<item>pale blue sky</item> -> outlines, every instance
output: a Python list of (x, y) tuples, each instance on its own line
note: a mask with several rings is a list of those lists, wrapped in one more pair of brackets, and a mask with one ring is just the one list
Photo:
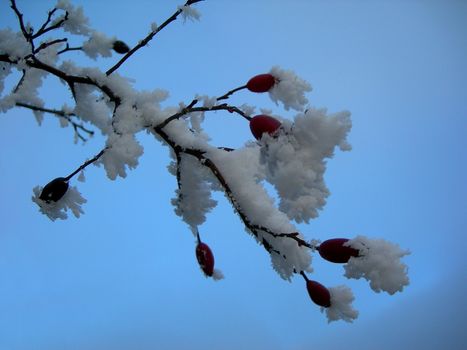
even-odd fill
[[(342, 267), (315, 259), (315, 278), (327, 285), (347, 284), (353, 288), (360, 317), (352, 324), (341, 322), (330, 324), (309, 299), (301, 277), (285, 283), (271, 268), (268, 255), (246, 234), (224, 197), (201, 229), (227, 279), (217, 283), (204, 279), (194, 258), (194, 238), (169, 205), (177, 183), (167, 170), (167, 149), (148, 136), (140, 135), (146, 149), (139, 166), (124, 180), (108, 181), (102, 168), (89, 168), (85, 183), (75, 183), (88, 201), (83, 218), (52, 222), (39, 213), (31, 199), (33, 187), (70, 172), (101, 149), (104, 141), (99, 135), (85, 145), (73, 145), (72, 129), (60, 129), (54, 117), (47, 117), (39, 128), (31, 113), (19, 109), (0, 115), (0, 317), (0, 350), (63, 349), (91, 350), (98, 349), (341, 349), (463, 349), (466, 345), (466, 263), (467, 185), (466, 149), (467, 113), (467, 3), (463, 1), (334, 1), (208, 0), (196, 6), (203, 12), (200, 23), (176, 21), (121, 68), (121, 73), (134, 78), (137, 89), (166, 88), (170, 93), (168, 104), (191, 101), (195, 93), (217, 95), (246, 82), (252, 76), (278, 65), (294, 71), (312, 84), (311, 104), (334, 111), (345, 109), (352, 111), (351, 152), (338, 152), (329, 164), (326, 180), (332, 194), (320, 218), (298, 228), (309, 238), (353, 237), (359, 234), (385, 238), (413, 251), (406, 260), (412, 285), (392, 297), (372, 292), (365, 281), (349, 281), (342, 276)], [(172, 1), (80, 1), (95, 28), (133, 44), (147, 33), (151, 22), (162, 23), (180, 2)], [(246, 122), (221, 113), (208, 117), (206, 125), (217, 145), (238, 147), (251, 138)], [(17, 1), (26, 18), (44, 18), (53, 1)], [(231, 101), (272, 108), (276, 114), (289, 115), (262, 96), (241, 92)], [(66, 93), (53, 79), (43, 95), (53, 107), (61, 106)], [(1, 27), (17, 25), (6, 0), (0, 2)], [(109, 59), (102, 66), (108, 68), (115, 59)]]

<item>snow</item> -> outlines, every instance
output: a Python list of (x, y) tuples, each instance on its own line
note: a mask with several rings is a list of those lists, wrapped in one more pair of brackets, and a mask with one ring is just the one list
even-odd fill
[(175, 207), (175, 211), (190, 227), (194, 228), (204, 223), (206, 219), (206, 214), (212, 210), (218, 203), (211, 198), (211, 189), (209, 183), (205, 180), (209, 178), (208, 169), (201, 165), (197, 159), (189, 155), (183, 155), (179, 164), (180, 178), (180, 188), (176, 192), (176, 197), (172, 199), (172, 203)]
[(212, 276), (213, 280), (218, 281), (224, 279), (224, 275), (221, 270), (220, 270), (216, 268), (215, 268), (213, 272), (213, 275)]
[(83, 43), (82, 48), (86, 55), (95, 60), (100, 56), (105, 57), (109, 57), (112, 55), (112, 51), (113, 43), (117, 40), (116, 37), (108, 37), (104, 34), (96, 31), (97, 32), (93, 32), (89, 39)]
[[(67, 20), (64, 22), (63, 27), (64, 30), (70, 33), (80, 35), (90, 35), (91, 31), (88, 18), (84, 14), (83, 8), (81, 6), (77, 7), (73, 6), (68, 0), (59, 0), (55, 7), (62, 10), (67, 12), (68, 14)], [(52, 22), (52, 26), (61, 20), (66, 16), (63, 15)]]
[(0, 30), (0, 54), (7, 54), (11, 60), (16, 60), (25, 57), (30, 51), (30, 46), (24, 37), (21, 32), (13, 32), (10, 28)]
[[(236, 204), (252, 225), (265, 227), (274, 232), (281, 233), (288, 233), (297, 232), (296, 228), (291, 224), (287, 216), (274, 205), (274, 201), (266, 191), (260, 181), (264, 178), (263, 170), (259, 163), (259, 149), (257, 145), (253, 145), (231, 152), (226, 152), (211, 150), (209, 157), (218, 167), (226, 181), (229, 185)], [(272, 250), (270, 254), (273, 267), (283, 279), (289, 280), (296, 271), (311, 271), (311, 255), (307, 248), (301, 247), (292, 239), (280, 237), (275, 237), (259, 229), (255, 237), (261, 244), (264, 238), (268, 242), (272, 249), (280, 252), (280, 255)]]
[(370, 287), (376, 292), (384, 291), (392, 295), (398, 291), (401, 292), (405, 286), (409, 285), (408, 271), (408, 267), (399, 260), (410, 253), (408, 250), (403, 250), (397, 245), (382, 239), (370, 239), (364, 236), (357, 236), (356, 238), (347, 242), (347, 245), (359, 250), (361, 256), (357, 257), (351, 257), (349, 261), (344, 267), (346, 277), (355, 279), (364, 278), (370, 282)]
[(270, 72), (276, 79), (277, 83), (269, 90), (269, 97), (277, 104), (280, 100), (286, 110), (293, 109), (299, 111), (303, 110), (308, 101), (304, 94), (313, 90), (310, 84), (296, 75), (293, 71), (281, 69), (280, 67), (274, 66)]
[(280, 199), (279, 208), (292, 219), (298, 222), (309, 222), (309, 220), (318, 216), (318, 210), (323, 208), (330, 193), (324, 181), (324, 175), (326, 168), (326, 158), (333, 158), (335, 146), (345, 150), (349, 149), (346, 137), (351, 128), (350, 113), (344, 112), (328, 115), (326, 110), (309, 108), (306, 112), (296, 115), (293, 123), (283, 120), (282, 131), (277, 138), (266, 136), (262, 138), (261, 161), (266, 170), (266, 179), (277, 189)]
[(201, 16), (201, 13), (196, 9), (191, 6), (187, 5), (180, 5), (177, 7), (179, 11), (180, 10), (181, 10), (181, 14), (183, 18), (184, 22), (186, 22), (188, 20), (194, 21), (196, 20), (200, 20)]
[(85, 214), (81, 207), (82, 204), (86, 203), (86, 199), (83, 198), (80, 193), (76, 187), (69, 187), (67, 191), (61, 199), (56, 202), (52, 201), (48, 203), (40, 199), (39, 197), (42, 191), (43, 187), (37, 186), (33, 188), (33, 194), (32, 199), (39, 207), (40, 212), (47, 216), (50, 220), (55, 221), (56, 219), (60, 219), (64, 220), (68, 218), (67, 211), (70, 210), (76, 218), (79, 218), (81, 214)]
[(138, 165), (138, 159), (143, 153), (143, 149), (134, 136), (130, 134), (125, 135), (111, 134), (108, 138), (106, 145), (106, 150), (103, 156), (95, 163), (96, 165), (103, 164), (109, 179), (114, 180), (119, 176), (123, 178), (127, 176), (126, 168), (133, 169)]
[(328, 288), (331, 295), (331, 306), (327, 308), (322, 307), (320, 311), (325, 312), (329, 322), (336, 321), (341, 319), (347, 322), (351, 322), (358, 317), (358, 311), (353, 308), (351, 304), (355, 299), (352, 292), (348, 287), (342, 285), (340, 286)]

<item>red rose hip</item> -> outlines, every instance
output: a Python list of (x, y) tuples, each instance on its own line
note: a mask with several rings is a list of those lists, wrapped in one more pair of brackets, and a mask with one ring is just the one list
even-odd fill
[(202, 270), (205, 274), (206, 275), (210, 277), (213, 275), (214, 269), (214, 257), (212, 252), (208, 245), (202, 242), (199, 242), (196, 247), (196, 257), (200, 266)]
[(268, 91), (274, 86), (275, 82), (275, 77), (270, 74), (260, 74), (250, 79), (246, 85), (247, 89), (253, 92), (258, 93), (263, 93)]
[(349, 241), (349, 239), (341, 238), (336, 238), (334, 239), (330, 239), (322, 242), (318, 248), (318, 251), (322, 258), (331, 262), (338, 263), (347, 263), (351, 257), (355, 257), (359, 256), (359, 251), (356, 249), (349, 246), (343, 245)]
[(306, 283), (307, 290), (310, 297), (313, 302), (318, 305), (326, 308), (331, 306), (331, 297), (330, 293), (328, 289), (318, 282), (311, 280), (307, 280)]
[(266, 115), (257, 115), (250, 119), (250, 128), (253, 135), (256, 139), (260, 140), (263, 134), (267, 133), (272, 136), (277, 132), (281, 125), (281, 122), (274, 118)]

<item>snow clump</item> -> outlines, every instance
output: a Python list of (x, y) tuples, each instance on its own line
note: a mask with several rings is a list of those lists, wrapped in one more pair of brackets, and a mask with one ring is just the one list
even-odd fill
[(362, 277), (370, 282), (370, 287), (376, 292), (384, 291), (392, 295), (398, 291), (401, 292), (404, 286), (409, 285), (409, 279), (407, 273), (409, 268), (399, 260), (406, 255), (411, 253), (407, 250), (402, 250), (398, 245), (382, 239), (372, 239), (362, 236), (357, 236), (356, 238), (345, 243), (346, 245), (359, 250), (360, 257), (352, 257), (344, 267), (346, 277), (351, 278), (358, 279)]

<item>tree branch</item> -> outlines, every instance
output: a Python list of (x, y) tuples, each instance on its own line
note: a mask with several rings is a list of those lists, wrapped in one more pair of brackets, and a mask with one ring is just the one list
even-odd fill
[(54, 24), (49, 27), (47, 27), (51, 20), (52, 15), (54, 14), (57, 9), (57, 8), (52, 9), (54, 10), (49, 11), (47, 20), (46, 21), (36, 33), (31, 36), (32, 39), (35, 39), (44, 34), (55, 29), (57, 29), (61, 27), (64, 22), (68, 19), (69, 14), (66, 10), (64, 17), (60, 20)]
[(17, 16), (21, 31), (22, 31), (23, 35), (27, 41), (31, 43), (31, 33), (28, 32), (25, 27), (23, 19), (23, 15), (19, 10), (16, 5), (16, 1), (14, 0), (10, 0), (11, 4), (10, 7), (12, 8), (16, 15)]
[(34, 50), (33, 54), (36, 54), (42, 50), (46, 48), (55, 44), (66, 42), (67, 42), (68, 39), (64, 38), (63, 39), (59, 39), (53, 40), (49, 42), (42, 43), (38, 48)]
[[(177, 161), (182, 153), (191, 155), (198, 159), (201, 164), (209, 169), (219, 182), (227, 196), (231, 204), (245, 226), (254, 236), (259, 237), (261, 231), (275, 238), (288, 238), (297, 242), (298, 246), (304, 246), (314, 250), (314, 246), (299, 237), (299, 232), (285, 233), (277, 233), (263, 226), (253, 224), (242, 210), (238, 203), (230, 186), (215, 163), (211, 159), (206, 156), (204, 151), (198, 149), (188, 148), (183, 148), (172, 140), (166, 132), (159, 127), (152, 128), (173, 150), (177, 156)], [(262, 242), (265, 249), (270, 253), (272, 251), (286, 258), (286, 256), (278, 251), (273, 249), (269, 242), (262, 237)]]
[(18, 102), (17, 101), (16, 106), (26, 108), (35, 111), (43, 112), (53, 114), (68, 121), (73, 127), (76, 135), (79, 138), (84, 142), (88, 141), (81, 133), (80, 131), (87, 133), (91, 138), (94, 134), (94, 131), (88, 129), (81, 124), (79, 124), (72, 120), (71, 116), (77, 116), (73, 113), (67, 113), (62, 110), (51, 109), (32, 105), (24, 103)]

